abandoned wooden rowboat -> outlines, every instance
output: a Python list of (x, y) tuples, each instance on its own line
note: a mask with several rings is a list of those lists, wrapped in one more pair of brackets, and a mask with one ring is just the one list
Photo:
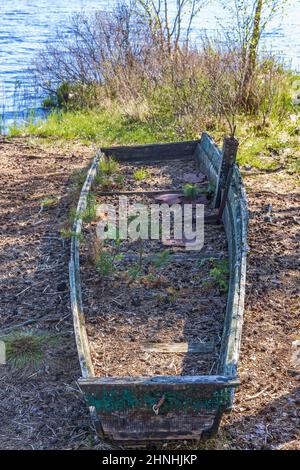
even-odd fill
[[(242, 329), (245, 287), (248, 214), (246, 196), (239, 169), (235, 162), (238, 142), (233, 138), (225, 138), (222, 152), (207, 133), (203, 133), (200, 140), (185, 142), (136, 146), (107, 148), (98, 151), (89, 169), (79, 200), (71, 245), (71, 257), (69, 266), (71, 301), (75, 334), (82, 375), (78, 382), (89, 406), (92, 417), (102, 437), (123, 443), (142, 441), (185, 439), (207, 439), (216, 433), (223, 413), (232, 410), (235, 389), (239, 384), (237, 369)], [(214, 199), (215, 213), (206, 218), (206, 222), (212, 224), (222, 223), (226, 232), (229, 266), (229, 282), (223, 332), (215, 375), (188, 375), (141, 377), (105, 377), (95, 376), (84, 317), (80, 275), (79, 239), (82, 229), (82, 214), (86, 209), (88, 195), (95, 177), (99, 169), (99, 160), (109, 156), (122, 162), (159, 164), (166, 161), (180, 160), (185, 161), (194, 160), (198, 168), (216, 187)], [(180, 343), (168, 347), (169, 353), (180, 349), (189, 353), (189, 344), (185, 350)], [(201, 350), (193, 351), (191, 346), (191, 352), (201, 354)]]

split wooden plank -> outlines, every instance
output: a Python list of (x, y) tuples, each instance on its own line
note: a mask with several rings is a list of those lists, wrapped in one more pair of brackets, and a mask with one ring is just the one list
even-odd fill
[(141, 343), (141, 349), (146, 352), (163, 353), (200, 353), (204, 354), (212, 352), (214, 349), (214, 345), (212, 342), (208, 343), (192, 343), (183, 342), (179, 343)]
[(214, 207), (218, 209), (222, 200), (224, 205), (223, 191), (230, 185), (233, 169), (233, 165), (235, 164), (238, 146), (239, 144), (238, 140), (233, 137), (225, 137), (223, 145), (222, 154), (222, 158), (220, 164), (218, 175), (217, 184), (214, 201)]

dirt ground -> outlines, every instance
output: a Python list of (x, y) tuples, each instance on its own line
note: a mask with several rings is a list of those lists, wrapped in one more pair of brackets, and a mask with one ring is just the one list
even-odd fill
[[(24, 327), (48, 332), (57, 339), (55, 345), (49, 343), (41, 366), (36, 370), (13, 370), (6, 366), (0, 366), (0, 449), (49, 449), (108, 448), (97, 439), (76, 380), (80, 375), (69, 304), (68, 275), (69, 242), (61, 240), (60, 229), (66, 219), (72, 198), (69, 193), (72, 183), (72, 175), (87, 164), (95, 149), (73, 144), (65, 148), (45, 147), (21, 139), (8, 141), (3, 139), (0, 143), (1, 173), (0, 198), (1, 202), (0, 271), (1, 300), (0, 305), (0, 336)], [(239, 373), (243, 384), (236, 395), (235, 405), (231, 415), (223, 420), (218, 437), (206, 444), (187, 446), (193, 448), (241, 449), (300, 449), (300, 374), (296, 374), (291, 364), (292, 340), (300, 339), (299, 270), (299, 240), (300, 208), (299, 187), (294, 177), (281, 171), (276, 173), (246, 173), (245, 177), (251, 214), (249, 230), (249, 248), (245, 316)], [(57, 199), (57, 203), (41, 210), (41, 201), (49, 197)], [(185, 448), (185, 444), (176, 444), (175, 447)]]
[[(95, 374), (99, 376), (127, 376), (190, 375), (213, 374), (217, 369), (226, 305), (226, 292), (210, 275), (211, 267), (223, 263), (226, 268), (227, 254), (226, 236), (222, 226), (208, 225), (204, 227), (204, 243), (200, 258), (198, 250), (189, 252), (182, 246), (166, 246), (159, 240), (121, 240), (117, 246), (110, 240), (101, 245), (98, 241), (99, 253), (94, 253), (96, 244), (96, 223), (84, 223), (84, 241), (81, 245), (81, 282), (86, 322)], [(123, 178), (122, 191), (161, 190), (173, 191), (181, 189), (186, 178), (197, 173), (196, 163), (192, 161), (174, 161), (159, 165), (147, 164), (142, 168), (148, 174), (141, 181), (137, 181), (131, 176), (142, 165), (134, 164), (121, 164), (115, 177), (120, 174)], [(209, 346), (209, 350), (200, 354), (172, 353), (172, 354), (150, 351), (144, 344), (177, 343), (201, 344)], [(104, 276), (97, 268), (97, 257), (105, 255), (112, 256), (117, 253), (121, 259), (113, 262), (114, 271)], [(129, 211), (136, 211), (132, 204), (139, 203), (149, 208), (155, 201), (154, 197), (134, 194), (128, 197)], [(118, 211), (118, 196), (96, 196), (103, 190), (101, 185), (94, 185), (93, 192), (98, 204), (110, 202)], [(198, 202), (205, 202), (208, 209), (210, 201), (202, 193)], [(168, 255), (166, 259), (157, 266), (154, 259)], [(138, 269), (135, 275), (131, 274), (131, 269)], [(170, 223), (170, 229), (174, 231), (174, 224)], [(228, 275), (226, 270), (224, 275), (226, 283)], [(203, 189), (207, 188), (208, 180), (203, 185)], [(131, 216), (135, 216), (137, 212), (132, 212)]]

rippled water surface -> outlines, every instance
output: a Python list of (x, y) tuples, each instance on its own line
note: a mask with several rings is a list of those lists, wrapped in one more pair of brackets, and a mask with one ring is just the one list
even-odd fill
[[(32, 88), (29, 88), (32, 62), (37, 52), (55, 33), (57, 27), (67, 28), (68, 19), (74, 12), (82, 10), (88, 13), (98, 9), (107, 10), (113, 5), (114, 1), (94, 0), (0, 0), (0, 115), (11, 121), (27, 110), (29, 105), (37, 108), (40, 100), (32, 98)], [(283, 20), (274, 19), (265, 35), (264, 40), (267, 47), (279, 52), (284, 60), (291, 64), (294, 69), (300, 70), (300, 0), (290, 0)], [(211, 33), (216, 29), (216, 17), (226, 19), (226, 13), (220, 8), (215, 0), (205, 7), (194, 26), (194, 32), (195, 38), (204, 29)], [(24, 99), (24, 88), (28, 92)]]

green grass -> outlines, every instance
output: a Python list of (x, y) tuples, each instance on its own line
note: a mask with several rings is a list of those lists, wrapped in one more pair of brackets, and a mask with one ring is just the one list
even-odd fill
[(44, 208), (48, 208), (52, 207), (56, 205), (58, 201), (57, 197), (47, 197), (41, 200), (41, 207)]
[(1, 340), (5, 342), (6, 356), (6, 360), (8, 365), (15, 369), (35, 368), (40, 365), (45, 355), (46, 350), (51, 344), (55, 344), (56, 339), (45, 332), (37, 332), (29, 330), (25, 331), (18, 331), (1, 338)]
[(161, 122), (158, 120), (153, 120), (145, 122), (138, 121), (123, 115), (117, 110), (109, 112), (97, 109), (86, 111), (73, 111), (59, 112), (55, 111), (48, 116), (47, 120), (39, 120), (35, 123), (31, 122), (26, 125), (18, 127), (14, 125), (9, 128), (9, 136), (13, 137), (27, 135), (40, 137), (49, 139), (53, 138), (70, 140), (79, 139), (84, 142), (95, 141), (105, 145), (154, 143), (156, 141), (162, 141), (183, 140), (185, 136), (178, 136), (173, 123)]
[[(117, 108), (107, 111), (100, 109), (81, 111), (55, 111), (45, 120), (40, 120), (36, 123), (30, 122), (26, 125), (19, 127), (15, 125), (10, 128), (9, 137), (21, 136), (38, 137), (44, 142), (48, 142), (60, 140), (64, 142), (77, 140), (88, 144), (95, 142), (102, 146), (140, 144), (198, 139), (201, 126), (199, 122), (194, 126), (194, 130), (190, 127), (182, 129), (179, 124), (180, 120), (169, 115), (157, 115), (145, 121), (139, 120), (125, 115)], [(236, 136), (240, 142), (238, 153), (238, 164), (243, 165), (248, 165), (254, 168), (266, 170), (275, 169), (282, 165), (290, 168), (294, 172), (299, 172), (299, 163), (291, 165), (291, 161), (286, 153), (286, 148), (290, 149), (290, 155), (293, 161), (295, 160), (295, 152), (299, 151), (300, 141), (300, 115), (297, 109), (290, 112), (299, 118), (293, 121), (287, 112), (285, 117), (270, 117), (265, 127), (261, 127), (262, 117), (237, 116), (237, 131)], [(223, 136), (229, 131), (223, 123), (215, 123), (214, 129), (211, 133), (219, 145), (222, 145)], [(148, 176), (142, 170), (138, 170), (135, 178), (140, 181)], [(205, 131), (205, 123), (203, 123), (203, 131)], [(192, 120), (195, 124), (196, 117)]]
[(112, 158), (107, 158), (109, 159), (101, 159), (99, 163), (99, 166), (100, 174), (105, 174), (103, 175), (111, 176), (116, 174), (120, 171), (120, 167), (118, 162)]
[(133, 174), (133, 178), (137, 181), (142, 181), (146, 179), (147, 178), (149, 178), (150, 174), (149, 170), (140, 168), (142, 169), (140, 169), (136, 170)]
[(183, 186), (183, 193), (186, 198), (190, 200), (193, 200), (197, 198), (201, 192), (201, 190), (198, 186), (193, 184), (188, 183)]

